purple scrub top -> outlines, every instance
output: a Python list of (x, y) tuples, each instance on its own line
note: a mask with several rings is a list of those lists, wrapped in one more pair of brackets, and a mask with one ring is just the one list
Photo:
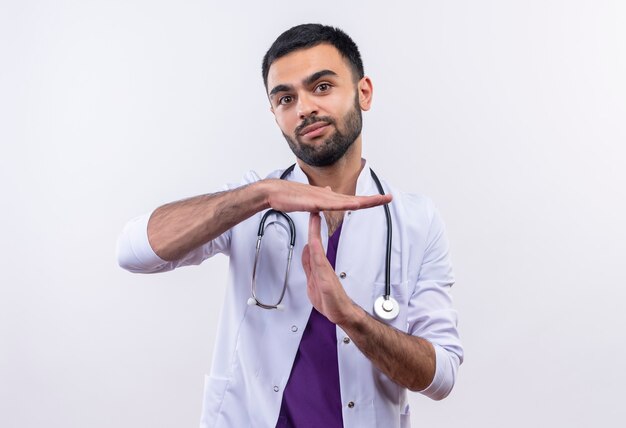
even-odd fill
[[(298, 349), (294, 362), (291, 374), (283, 394), (283, 399), (276, 428), (342, 428), (343, 424), (338, 365), (336, 326), (323, 315), (313, 308)], [(341, 228), (341, 224), (328, 240), (327, 257), (334, 270)]]

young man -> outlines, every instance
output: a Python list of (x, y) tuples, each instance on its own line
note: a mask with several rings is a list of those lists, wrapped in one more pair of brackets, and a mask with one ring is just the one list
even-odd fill
[[(358, 48), (344, 32), (331, 27), (308, 23), (283, 32), (266, 54), (263, 63), (263, 76), (273, 114), (297, 160), (293, 169), (276, 171), (263, 180), (251, 172), (239, 187), (168, 204), (128, 223), (118, 243), (119, 265), (134, 272), (160, 272), (199, 262), (221, 251), (230, 257), (231, 279), (222, 316), (211, 376), (207, 375), (201, 427), (410, 427), (406, 390), (418, 391), (434, 399), (443, 399), (451, 390), (463, 355), (449, 294), (453, 281), (443, 224), (431, 202), (423, 197), (399, 192), (377, 178), (361, 155), (362, 112), (371, 107), (373, 86), (364, 72)], [(289, 265), (288, 241), (295, 235), (293, 264)], [(256, 240), (260, 223), (265, 232), (260, 251)]]

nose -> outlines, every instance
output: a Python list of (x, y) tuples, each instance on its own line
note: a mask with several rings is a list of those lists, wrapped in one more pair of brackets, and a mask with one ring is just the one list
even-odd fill
[(309, 116), (318, 114), (318, 110), (317, 106), (312, 98), (305, 94), (301, 94), (298, 98), (297, 112), (300, 119), (304, 119)]

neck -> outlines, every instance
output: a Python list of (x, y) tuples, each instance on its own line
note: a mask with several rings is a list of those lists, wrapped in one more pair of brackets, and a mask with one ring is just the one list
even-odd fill
[(329, 187), (335, 192), (353, 196), (356, 192), (356, 183), (363, 166), (361, 155), (361, 137), (360, 135), (350, 147), (344, 156), (332, 165), (324, 167), (316, 167), (306, 164), (298, 159), (298, 164), (308, 178), (310, 184), (319, 187)]

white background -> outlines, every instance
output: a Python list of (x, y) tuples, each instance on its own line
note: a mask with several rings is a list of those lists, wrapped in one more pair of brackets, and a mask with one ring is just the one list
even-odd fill
[(447, 224), (457, 282), (453, 290), (467, 356), (454, 392), (440, 403), (412, 394), (412, 420), (415, 427), (618, 427), (625, 420), (622, 385), (626, 381), (625, 292), (626, 219), (626, 3), (619, 1), (579, 0), (363, 2), (349, 1), (221, 3), (147, 0), (47, 1), (0, 0), (0, 282), (0, 427), (196, 427), (199, 421), (203, 376), (209, 369), (226, 276), (226, 257), (217, 257), (199, 266), (154, 276), (131, 275), (117, 267), (114, 252), (116, 238), (126, 221), (165, 202), (211, 191), (253, 169), (262, 175), (292, 163), (292, 156), (269, 112), (260, 73), (261, 56), (282, 30), (303, 22), (321, 22), (341, 27), (358, 42), (376, 91), (372, 111), (365, 114), (364, 151), (380, 176), (408, 191), (426, 193), (436, 202)]

